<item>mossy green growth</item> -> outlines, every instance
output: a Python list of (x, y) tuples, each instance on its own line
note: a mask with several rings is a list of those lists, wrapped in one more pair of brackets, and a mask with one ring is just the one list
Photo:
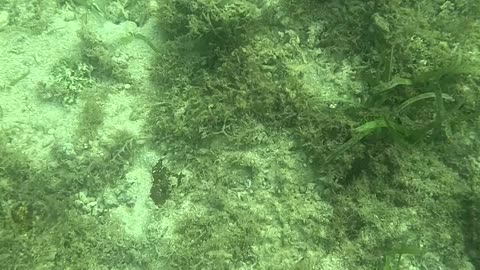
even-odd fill
[[(167, 220), (161, 218), (166, 213), (171, 213), (167, 221), (174, 224), (168, 228), (165, 236), (169, 244), (165, 246), (166, 261), (171, 269), (186, 268), (195, 265), (205, 268), (220, 266), (225, 269), (257, 267), (261, 269), (268, 269), (278, 267), (282, 269), (302, 269), (301, 266), (320, 266), (324, 251), (333, 248), (333, 243), (326, 239), (329, 234), (328, 224), (331, 213), (329, 206), (319, 201), (312, 182), (310, 168), (306, 168), (294, 158), (295, 154), (289, 150), (291, 145), (287, 137), (277, 134), (271, 136), (272, 144), (260, 144), (248, 150), (240, 150), (227, 143), (219, 143), (206, 149), (173, 155), (168, 155), (163, 164), (171, 173), (176, 174), (188, 165), (182, 178), (177, 181), (165, 203), (160, 206), (156, 216), (160, 224)], [(184, 145), (178, 147), (181, 152)]]
[(81, 140), (87, 141), (91, 141), (95, 139), (97, 135), (98, 130), (103, 124), (105, 114), (102, 101), (97, 97), (92, 95), (87, 97), (83, 106), (79, 119), (79, 123), (77, 128), (77, 132), (78, 136)]
[(91, 28), (87, 23), (84, 23), (78, 32), (78, 34), (81, 40), (80, 47), (82, 60), (92, 66), (93, 68), (92, 74), (102, 79), (111, 78), (123, 82), (129, 82), (131, 79), (130, 74), (127, 70), (127, 67), (122, 64), (118, 61), (115, 61), (111, 50), (107, 45)]
[[(478, 6), (473, 0), (460, 3), (430, 3), (422, 2), (410, 3), (397, 1), (379, 2), (372, 8), (373, 14), (370, 19), (369, 34), (360, 39), (365, 46), (365, 50), (361, 54), (365, 59), (366, 65), (360, 70), (364, 80), (371, 88), (363, 93), (367, 105), (374, 108), (374, 119), (382, 119), (387, 126), (382, 128), (402, 140), (417, 142), (425, 139), (431, 142), (448, 141), (453, 137), (453, 133), (463, 131), (455, 128), (458, 121), (468, 121), (480, 115), (480, 111), (472, 90), (477, 86), (471, 78), (480, 78), (480, 55), (477, 47), (479, 32), (476, 26), (480, 23), (470, 10), (478, 10)], [(346, 143), (337, 150), (342, 151), (360, 136), (354, 136)], [(356, 125), (361, 127), (370, 123), (371, 119)]]
[(466, 0), (461, 3), (445, 2), (447, 3), (423, 2), (379, 1), (376, 6), (375, 12), (371, 18), (370, 36), (366, 36), (364, 41), (374, 46), (364, 52), (370, 63), (370, 75), (376, 77), (375, 81), (390, 81), (394, 76), (403, 77), (409, 77), (416, 80), (426, 74), (438, 73), (439, 70), (455, 67), (457, 70), (462, 67), (453, 65), (452, 61), (459, 55), (467, 52), (474, 53), (477, 42), (478, 32), (478, 21), (472, 11), (480, 9), (475, 1)]
[[(102, 145), (106, 151), (105, 157), (109, 165), (112, 166), (113, 171), (117, 171), (117, 178), (123, 177), (122, 172), (125, 172), (131, 164), (136, 152), (135, 152), (139, 145), (139, 140), (137, 136), (131, 132), (123, 129), (119, 129), (112, 133), (108, 141), (107, 141)], [(109, 179), (110, 183), (114, 183), (119, 179)]]
[[(237, 234), (251, 236), (236, 223), (243, 210), (242, 205), (252, 203), (261, 215), (246, 220), (259, 223), (261, 229), (267, 222), (271, 232), (279, 233), (279, 238), (267, 236), (268, 232), (260, 231), (253, 243), (260, 267), (268, 268), (273, 260), (286, 269), (324, 267), (322, 259), (338, 251), (342, 259), (333, 269), (372, 269), (383, 266), (384, 242), (402, 238), (412, 232), (423, 235), (430, 251), (446, 255), (444, 260), (431, 259), (425, 262), (402, 255), (402, 264), (413, 268), (423, 263), (431, 268), (461, 268), (465, 261), (461, 249), (462, 235), (457, 213), (461, 208), (458, 200), (467, 190), (460, 176), (446, 164), (452, 161), (445, 150), (440, 159), (435, 152), (445, 141), (431, 140), (433, 144), (424, 144), (422, 140), (415, 146), (394, 144), (396, 137), (410, 136), (408, 127), (418, 127), (429, 123), (440, 110), (437, 106), (438, 96), (443, 100), (447, 112), (464, 112), (450, 103), (450, 97), (458, 99), (463, 82), (473, 86), (463, 74), (447, 85), (453, 88), (437, 92), (430, 79), (421, 83), (414, 77), (435, 70), (434, 65), (418, 71), (423, 50), (411, 60), (402, 57), (412, 52), (403, 47), (399, 56), (392, 54), (393, 48), (379, 49), (396, 38), (377, 36), (378, 31), (389, 31), (388, 20), (383, 21), (382, 7), (397, 13), (393, 6), (405, 8), (402, 12), (416, 14), (415, 9), (397, 1), (376, 5), (372, 2), (305, 1), (312, 11), (285, 0), (298, 14), (309, 13), (318, 20), (309, 25), (319, 26), (306, 33), (305, 24), (294, 31), (282, 31), (277, 35), (266, 32), (255, 35), (235, 46), (218, 48), (213, 66), (194, 50), (204, 51), (203, 43), (189, 42), (189, 22), (200, 16), (182, 17), (177, 40), (173, 31), (167, 51), (158, 56), (153, 76), (160, 88), (150, 116), (155, 139), (175, 161), (172, 166), (186, 167), (189, 174), (169, 193), (160, 211), (182, 204), (181, 215), (170, 238), (172, 245), (168, 253), (172, 268), (189, 267), (193, 264), (208, 268), (213, 260), (226, 268), (257, 266), (257, 260), (236, 251), (229, 239), (237, 239)], [(375, 86), (385, 82), (393, 89), (406, 91), (389, 95), (376, 106), (364, 106), (355, 102), (335, 102), (334, 106), (306, 91), (302, 82), (304, 73), (293, 70), (289, 64), (318, 60), (309, 58), (302, 46), (319, 47), (328, 52), (341, 51), (336, 57), (349, 56), (346, 44), (335, 44), (336, 37), (350, 45), (360, 45), (351, 49), (366, 61), (358, 69), (365, 84)], [(277, 165), (288, 166), (282, 161), (301, 153), (302, 171), (313, 171), (310, 177), (287, 177), (284, 170), (270, 166), (262, 167), (254, 162), (262, 145), (274, 145), (267, 158), (271, 161), (271, 153), (277, 153), (281, 144), (272, 141), (272, 135), (280, 133), (294, 140)], [(326, 209), (314, 209), (305, 206), (307, 193), (316, 208), (325, 201), (335, 210), (324, 220), (315, 218), (320, 213), (331, 213)], [(341, 13), (342, 31), (332, 30), (338, 19), (326, 22), (325, 6), (334, 7), (331, 13)], [(342, 156), (333, 165), (324, 162), (339, 145)], [(293, 20), (291, 16), (275, 25), (288, 25)], [(275, 205), (275, 209), (261, 209), (263, 203)], [(217, 231), (227, 239), (217, 239), (211, 231)], [(269, 247), (270, 252), (262, 253), (262, 243)], [(313, 38), (324, 38), (329, 42), (323, 43)], [(350, 140), (351, 144), (342, 149), (341, 145)], [(226, 247), (219, 253), (217, 243)], [(361, 26), (348, 27), (356, 24), (361, 16)], [(290, 254), (302, 254), (294, 260)], [(270, 214), (273, 220), (262, 219)], [(336, 250), (340, 242), (343, 251)], [(231, 230), (225, 223), (233, 223)], [(447, 259), (449, 251), (455, 255)], [(270, 250), (278, 251), (276, 257)], [(442, 238), (447, 229), (449, 235)], [(306, 211), (297, 216), (297, 211)], [(228, 157), (229, 150), (234, 158)]]
[(9, 21), (7, 27), (21, 27), (25, 31), (35, 34), (40, 34), (48, 29), (51, 19), (56, 13), (58, 5), (56, 1), (44, 0), (34, 0), (30, 1), (14, 0), (5, 0), (0, 2), (3, 11), (8, 12), (9, 16), (8, 15)]
[[(236, 138), (245, 138), (244, 143), (256, 135), (247, 135), (246, 129), (253, 123), (258, 123), (274, 129), (289, 129), (317, 159), (324, 159), (334, 145), (348, 139), (351, 126), (364, 116), (357, 117), (353, 111), (358, 108), (349, 108), (342, 106), (334, 117), (326, 115), (331, 111), (327, 102), (320, 101), (307, 92), (302, 81), (304, 74), (286, 63), (305, 63), (306, 59), (302, 47), (303, 34), (291, 30), (274, 32), (270, 28), (261, 26), (261, 22), (268, 22), (274, 28), (282, 23), (273, 15), (277, 9), (272, 6), (258, 4), (232, 4), (222, 1), (166, 1), (160, 12), (160, 24), (167, 33), (171, 41), (158, 56), (152, 76), (158, 84), (158, 102), (151, 111), (150, 119), (156, 138), (184, 138), (197, 143), (221, 136), (225, 136), (239, 144), (243, 143)], [(235, 14), (244, 5), (256, 7), (251, 19), (245, 19), (243, 13)], [(221, 34), (222, 39), (210, 38), (214, 34)], [(324, 137), (332, 138), (333, 142), (324, 139)], [(205, 11), (198, 7), (205, 7)]]
[[(295, 92), (298, 87), (291, 84), (292, 91), (278, 87), (278, 81), (284, 81), (282, 76), (288, 73), (276, 57), (275, 44), (267, 39), (260, 39), (256, 43), (252, 37), (259, 33), (253, 30), (261, 28), (262, 10), (252, 1), (233, 3), (222, 1), (193, 1), (174, 0), (160, 2), (160, 28), (166, 31), (171, 43), (157, 58), (153, 76), (161, 89), (158, 105), (152, 110), (151, 119), (157, 134), (166, 133), (170, 136), (188, 138), (194, 142), (220, 134), (227, 134), (241, 125), (237, 120), (241, 119), (258, 118), (262, 121), (275, 118), (275, 112), (287, 103), (290, 94), (285, 91)], [(277, 57), (283, 57), (279, 52)], [(287, 104), (289, 110), (294, 110)]]
[(52, 101), (64, 105), (70, 105), (75, 104), (82, 93), (84, 91), (94, 84), (94, 80), (91, 75), (93, 67), (83, 62), (78, 62), (68, 59), (62, 59), (53, 67), (51, 72), (53, 78), (52, 82), (40, 82), (37, 87), (37, 91), (40, 98), (47, 101)]
[(134, 268), (140, 265), (145, 266), (145, 260), (141, 258), (140, 252), (135, 255), (131, 254), (132, 246), (137, 246), (134, 250), (146, 252), (141, 243), (136, 243), (124, 235), (119, 226), (107, 218), (99, 216), (95, 217), (80, 213), (73, 204), (76, 194), (81, 190), (94, 194), (102, 189), (100, 180), (90, 186), (85, 181), (94, 178), (104, 181), (112, 167), (106, 168), (101, 172), (91, 159), (87, 160), (87, 154), (81, 157), (72, 155), (61, 154), (59, 149), (54, 157), (59, 159), (49, 167), (37, 167), (39, 162), (33, 162), (30, 157), (24, 155), (18, 146), (11, 146), (8, 132), (1, 130), (0, 137), (0, 192), (2, 196), (0, 203), (0, 225), (2, 229), (0, 236), (0, 268), (5, 269), (27, 269), (42, 268), (49, 269), (74, 267), (80, 269), (86, 267), (95, 269), (120, 268)]
[(177, 268), (187, 268), (193, 265), (203, 268), (213, 267), (228, 268), (236, 268), (245, 265), (254, 265), (256, 260), (253, 248), (255, 241), (259, 236), (259, 229), (255, 222), (254, 217), (243, 211), (228, 212), (213, 210), (209, 213), (204, 213), (201, 215), (195, 215), (179, 220), (175, 233), (179, 239), (174, 242), (171, 251), (174, 251), (168, 257), (170, 266), (174, 269)]
[(247, 0), (243, 1), (231, 2), (219, 0), (198, 0), (194, 1), (182, 0), (169, 0), (165, 1), (159, 1), (159, 15), (160, 30), (165, 31), (168, 39), (181, 41), (176, 45), (195, 50), (199, 55), (205, 59), (207, 65), (214, 65), (217, 58), (246, 43), (256, 30), (261, 27), (261, 10), (256, 1)]
[(242, 126), (251, 121), (257, 121), (267, 126), (289, 128), (297, 125), (298, 119), (312, 116), (310, 106), (314, 103), (304, 89), (300, 80), (296, 77), (296, 73), (283, 63), (291, 59), (296, 59), (299, 55), (294, 46), (288, 47), (289, 39), (280, 45), (276, 44), (268, 37), (258, 37), (257, 39), (218, 58), (217, 67), (213, 69), (202, 68), (199, 59), (191, 55), (182, 55), (183, 49), (176, 50), (172, 45), (172, 51), (158, 57), (157, 64), (153, 74), (160, 87), (158, 102), (153, 108), (150, 117), (156, 134), (185, 138), (196, 142), (219, 135), (240, 135)]

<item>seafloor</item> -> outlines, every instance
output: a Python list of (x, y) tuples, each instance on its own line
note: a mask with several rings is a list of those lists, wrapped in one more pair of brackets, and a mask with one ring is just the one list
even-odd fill
[(470, 0), (435, 1), (223, 0), (0, 0), (0, 269), (353, 269), (480, 269), (480, 4)]

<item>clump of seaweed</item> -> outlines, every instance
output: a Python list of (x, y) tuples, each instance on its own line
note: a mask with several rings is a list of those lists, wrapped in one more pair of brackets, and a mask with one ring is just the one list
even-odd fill
[(53, 82), (39, 82), (37, 90), (39, 96), (42, 100), (51, 101), (64, 105), (71, 105), (76, 103), (81, 93), (94, 84), (94, 79), (91, 74), (93, 70), (92, 66), (83, 62), (78, 62), (62, 59), (52, 69)]
[(115, 61), (111, 51), (109, 48), (88, 25), (82, 23), (82, 26), (78, 33), (82, 43), (80, 44), (82, 60), (93, 67), (92, 74), (101, 78), (111, 78), (123, 82), (130, 82), (130, 74), (127, 69), (128, 68), (118, 61)]

